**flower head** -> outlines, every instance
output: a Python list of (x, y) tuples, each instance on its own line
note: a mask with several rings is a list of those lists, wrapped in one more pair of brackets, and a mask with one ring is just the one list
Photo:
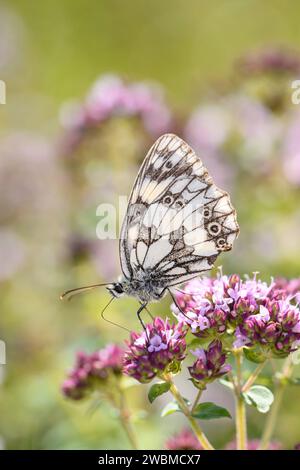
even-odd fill
[(194, 434), (188, 429), (183, 429), (182, 431), (177, 434), (176, 434), (168, 439), (165, 444), (165, 448), (168, 450), (201, 450), (202, 448), (200, 444)]
[(124, 352), (119, 346), (112, 344), (102, 349), (91, 354), (86, 354), (80, 351), (77, 355), (75, 366), (72, 371), (68, 374), (68, 378), (63, 382), (62, 389), (63, 394), (71, 399), (78, 400), (83, 398), (91, 393), (96, 389), (106, 384), (110, 374), (119, 375), (122, 369), (122, 364)]
[(185, 357), (186, 347), (185, 336), (187, 331), (183, 329), (182, 323), (174, 324), (170, 324), (169, 320), (164, 320), (158, 317), (156, 317), (152, 324), (148, 324), (145, 331), (141, 333), (132, 332), (130, 341), (128, 343), (128, 349), (125, 354), (124, 365), (124, 373), (134, 378), (143, 383), (149, 382), (158, 374), (168, 370), (176, 370)]
[(194, 380), (193, 381), (195, 385), (199, 381), (199, 386), (205, 388), (205, 384), (206, 384), (218, 378), (227, 373), (231, 370), (231, 366), (229, 364), (225, 364), (226, 358), (226, 354), (222, 350), (222, 344), (219, 340), (215, 340), (209, 345), (207, 350), (202, 349), (198, 349), (194, 351), (191, 351), (197, 358), (196, 362), (190, 367), (188, 368), (191, 376)]
[[(173, 307), (176, 317), (190, 327), (192, 333), (199, 338), (221, 338), (224, 334), (233, 341), (233, 346), (237, 348), (246, 346), (250, 348), (258, 346), (263, 349), (265, 353), (270, 353), (274, 356), (284, 356), (295, 350), (300, 343), (300, 309), (292, 302), (299, 284), (294, 282), (292, 287), (289, 283), (286, 287), (276, 281), (269, 284), (258, 279), (256, 275), (251, 278), (241, 279), (237, 274), (229, 276), (220, 275), (213, 279), (205, 278), (191, 281), (187, 285), (184, 292), (179, 292), (176, 296), (176, 302), (179, 308)], [(289, 294), (293, 287), (293, 295)]]

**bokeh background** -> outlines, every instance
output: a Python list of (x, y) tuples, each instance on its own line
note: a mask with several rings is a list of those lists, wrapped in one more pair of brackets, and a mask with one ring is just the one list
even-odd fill
[[(86, 403), (75, 404), (62, 397), (60, 386), (78, 350), (92, 351), (111, 342), (123, 342), (128, 333), (100, 320), (100, 312), (109, 298), (108, 293), (100, 290), (67, 303), (59, 302), (59, 294), (69, 287), (116, 279), (120, 272), (117, 240), (99, 241), (96, 236), (97, 207), (101, 202), (117, 204), (119, 195), (128, 194), (143, 156), (156, 137), (166, 131), (177, 132), (197, 150), (217, 182), (230, 192), (238, 213), (241, 233), (233, 251), (222, 256), (218, 263), (226, 273), (259, 271), (266, 281), (272, 276), (299, 277), (300, 265), (300, 187), (300, 107), (291, 102), (292, 81), (300, 78), (300, 4), (296, 1), (233, 0), (229, 2), (189, 0), (141, 1), (100, 0), (23, 1), (0, 2), (0, 77), (7, 85), (7, 103), (0, 106), (0, 337), (6, 344), (7, 364), (0, 369), (0, 440), (2, 448), (19, 449), (128, 448), (128, 443), (112, 411), (106, 405), (91, 414)], [(147, 386), (137, 386), (130, 390), (129, 399), (134, 415), (141, 448), (162, 448), (166, 438), (182, 426), (182, 418), (176, 414), (161, 420), (159, 414), (163, 399), (150, 406), (147, 402)], [(275, 435), (288, 449), (300, 440), (298, 387), (291, 387), (287, 393)], [(135, 300), (121, 300), (112, 305), (108, 313), (110, 319), (132, 329), (138, 328)], [(221, 420), (204, 425), (212, 441), (221, 446), (233, 437), (233, 423)], [(232, 408), (231, 397), (218, 384), (206, 392), (206, 397)], [(250, 436), (258, 437), (265, 417), (250, 411)], [(151, 308), (152, 313), (169, 316), (169, 298)], [(183, 383), (187, 396), (193, 392)]]

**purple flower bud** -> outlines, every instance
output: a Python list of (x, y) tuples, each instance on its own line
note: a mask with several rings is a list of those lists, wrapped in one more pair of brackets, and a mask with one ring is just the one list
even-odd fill
[(168, 319), (166, 320), (157, 317), (152, 324), (146, 325), (146, 330), (141, 333), (131, 332), (131, 338), (128, 344), (128, 349), (125, 354), (124, 367), (124, 373), (143, 383), (149, 382), (157, 375), (166, 371), (171, 371), (176, 369), (185, 357), (186, 353), (186, 344), (185, 339), (186, 331), (181, 323), (171, 325)]
[(222, 350), (222, 344), (218, 339), (209, 344), (208, 350), (200, 349), (191, 352), (197, 357), (196, 362), (192, 366), (188, 368), (191, 376), (196, 382), (202, 382), (200, 385), (204, 388), (206, 384), (227, 373), (231, 370), (231, 366), (229, 364), (225, 364), (226, 358), (226, 354)]

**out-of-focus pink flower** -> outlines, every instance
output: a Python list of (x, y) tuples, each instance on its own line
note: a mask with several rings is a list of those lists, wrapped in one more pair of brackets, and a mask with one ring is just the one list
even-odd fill
[(110, 374), (120, 375), (121, 373), (124, 353), (123, 349), (116, 345), (112, 344), (102, 349), (91, 354), (86, 354), (80, 351), (77, 355), (75, 366), (62, 385), (62, 392), (67, 397), (75, 400), (79, 400), (89, 395), (95, 390), (106, 384)]
[(22, 266), (26, 256), (26, 249), (22, 240), (15, 232), (10, 229), (6, 229), (2, 228), (0, 231), (0, 282), (8, 279), (12, 278), (15, 274)]
[[(36, 214), (46, 213), (52, 210), (58, 202), (63, 209), (64, 206), (61, 200), (57, 202), (57, 187), (53, 188), (53, 184), (63, 185), (61, 173), (56, 164), (54, 146), (46, 139), (42, 136), (34, 134), (17, 132), (9, 134), (0, 140), (0, 185), (1, 189), (0, 210), (0, 220), (2, 223), (17, 217), (22, 220), (27, 216), (36, 220)], [(51, 186), (52, 191), (48, 190)]]
[(182, 431), (169, 438), (165, 443), (164, 447), (168, 450), (201, 450), (202, 448), (199, 442), (193, 433), (188, 429), (183, 429)]
[(241, 160), (240, 165), (250, 171), (257, 170), (255, 163), (260, 163), (259, 172), (261, 173), (268, 170), (271, 158), (272, 158), (282, 134), (281, 130), (282, 125), (278, 117), (259, 101), (244, 94), (231, 95), (224, 99), (224, 104), (228, 111), (231, 117), (231, 138), (238, 139), (235, 151)]
[(186, 125), (184, 133), (186, 140), (195, 150), (203, 160), (208, 169), (214, 176), (217, 183), (226, 187), (230, 186), (232, 174), (232, 170), (224, 152), (223, 147), (230, 133), (230, 118), (224, 107), (213, 104), (206, 104), (198, 107), (191, 116)]
[(125, 354), (124, 365), (124, 373), (133, 377), (141, 383), (146, 383), (152, 380), (156, 375), (165, 371), (177, 370), (180, 363), (185, 358), (186, 352), (186, 344), (185, 340), (186, 330), (183, 329), (182, 323), (175, 324), (170, 324), (169, 320), (164, 320), (156, 316), (152, 324), (146, 325), (146, 330), (141, 333), (132, 332), (130, 342), (128, 342), (128, 349)]
[[(258, 450), (260, 444), (260, 440), (258, 439), (249, 439), (247, 445), (247, 449), (250, 450)], [(268, 446), (268, 450), (281, 450), (282, 448), (282, 444), (277, 441), (271, 441)], [(236, 442), (237, 441), (233, 440), (226, 445), (225, 450), (236, 450)]]
[(287, 129), (286, 135), (283, 144), (282, 153), (284, 174), (289, 182), (295, 185), (300, 185), (300, 113), (297, 113), (292, 120)]
[(296, 74), (300, 71), (300, 63), (299, 54), (286, 48), (278, 47), (266, 47), (266, 48), (251, 52), (239, 60), (237, 64), (240, 70), (248, 76), (249, 74), (274, 73), (278, 73), (280, 72)]
[(61, 120), (63, 125), (69, 132), (67, 140), (75, 146), (81, 139), (86, 129), (90, 129), (98, 126), (107, 120), (115, 116), (119, 116), (136, 117), (140, 118), (146, 131), (151, 135), (155, 137), (169, 130), (172, 120), (170, 111), (164, 99), (163, 93), (161, 88), (154, 84), (139, 82), (125, 82), (120, 77), (113, 75), (106, 75), (95, 81), (83, 104), (68, 104), (63, 107), (61, 113)]
[(186, 137), (189, 143), (199, 149), (203, 150), (204, 154), (211, 154), (216, 152), (224, 143), (228, 137), (231, 125), (230, 118), (225, 108), (212, 104), (208, 104), (198, 107), (189, 120), (186, 127), (185, 132)]
[(299, 303), (300, 301), (300, 278), (288, 279), (282, 278), (279, 278), (275, 279), (275, 288), (281, 290), (285, 291), (288, 295), (293, 297), (294, 296), (297, 303)]

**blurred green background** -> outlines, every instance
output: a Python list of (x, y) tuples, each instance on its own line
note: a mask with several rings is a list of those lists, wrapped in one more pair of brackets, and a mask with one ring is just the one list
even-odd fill
[[(162, 100), (172, 116), (164, 130), (176, 131), (197, 149), (216, 180), (229, 191), (238, 210), (241, 234), (232, 252), (220, 257), (226, 273), (260, 271), (265, 279), (275, 276), (298, 277), (300, 265), (299, 226), (300, 145), (299, 109), (291, 102), (291, 81), (300, 78), (297, 48), (300, 53), (299, 2), (246, 0), (216, 1), (183, 0), (147, 1), (94, 0), (0, 1), (0, 79), (6, 81), (7, 103), (0, 106), (0, 294), (1, 301), (0, 337), (7, 345), (7, 363), (0, 371), (0, 426), (1, 446), (11, 449), (127, 448), (128, 444), (112, 412), (104, 406), (91, 415), (86, 403), (75, 405), (62, 397), (60, 386), (79, 349), (91, 351), (110, 342), (122, 342), (128, 334), (100, 320), (99, 313), (110, 297), (100, 291), (67, 303), (59, 302), (59, 294), (69, 287), (116, 279), (120, 272), (117, 241), (96, 239), (97, 207), (101, 202), (116, 203), (119, 194), (128, 194), (142, 158), (157, 135), (146, 128), (140, 118), (117, 113), (83, 134), (75, 147), (69, 144), (74, 135), (65, 121), (65, 103), (71, 100), (83, 102), (93, 83), (103, 74), (116, 74), (131, 82), (155, 82), (162, 87)], [(166, 438), (184, 422), (174, 414), (163, 421), (159, 418), (161, 403), (147, 405), (147, 386), (138, 386), (130, 391), (130, 404), (136, 411), (136, 424), (141, 448), (161, 448)], [(288, 448), (300, 441), (298, 389), (293, 387), (287, 394), (275, 436)], [(139, 327), (135, 314), (137, 302), (122, 299), (110, 308), (109, 318), (132, 329)], [(222, 421), (205, 426), (213, 441), (222, 446), (233, 437), (233, 424)], [(272, 59), (247, 59), (247, 53), (279, 46), (280, 53)], [(222, 401), (232, 408), (231, 398), (218, 385), (206, 392), (208, 399)], [(250, 415), (250, 432), (253, 437), (259, 436), (264, 417), (253, 411)], [(152, 313), (168, 315), (169, 298), (151, 308)], [(244, 68), (236, 65), (240, 57), (245, 57)], [(148, 410), (144, 419), (138, 410)]]

